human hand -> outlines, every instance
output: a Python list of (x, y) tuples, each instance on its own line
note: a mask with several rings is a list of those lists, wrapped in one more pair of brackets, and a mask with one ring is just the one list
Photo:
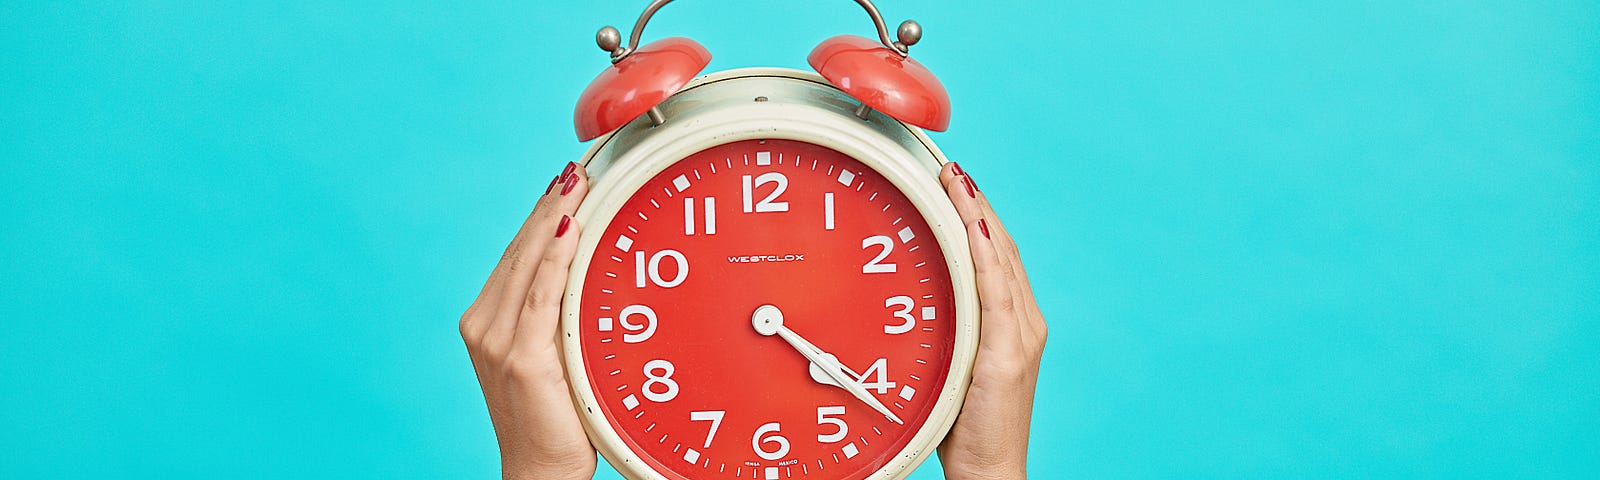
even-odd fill
[(574, 257), (581, 227), (572, 217), (587, 191), (587, 177), (582, 167), (572, 162), (549, 186), (504, 253), (477, 298), (461, 318), (459, 326), (486, 401), (501, 452), (502, 472), (505, 479), (589, 479), (596, 470), (596, 452), (587, 438), (570, 395), (561, 355), (558, 321), (570, 265)]
[(1034, 396), (1047, 330), (1046, 323), (1035, 299), (1016, 246), (983, 194), (959, 166), (952, 162), (941, 171), (940, 180), (966, 226), (975, 267), (980, 307), (980, 340), (971, 384), (961, 411), (949, 434), (937, 451), (947, 479), (1026, 479), (1027, 446)]

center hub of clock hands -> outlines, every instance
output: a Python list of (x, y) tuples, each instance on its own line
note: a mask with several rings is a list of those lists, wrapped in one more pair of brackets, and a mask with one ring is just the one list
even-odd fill
[[(898, 425), (905, 423), (895, 415), (850, 376), (854, 373), (842, 364), (837, 357), (818, 348), (790, 329), (783, 325), (783, 314), (776, 306), (768, 304), (757, 308), (752, 315), (752, 324), (757, 333), (764, 336), (777, 335), (808, 359), (811, 376), (820, 383), (842, 388)], [(820, 379), (818, 373), (819, 369), (822, 374)]]

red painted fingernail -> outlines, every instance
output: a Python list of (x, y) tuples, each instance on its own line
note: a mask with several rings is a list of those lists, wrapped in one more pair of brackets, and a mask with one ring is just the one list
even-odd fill
[(991, 238), (990, 233), (985, 221), (982, 219), (979, 220), (979, 225), (981, 233), (987, 238)]
[(562, 177), (558, 176), (553, 178), (546, 190), (545, 194), (548, 195), (560, 181)]
[(975, 185), (972, 181), (969, 176), (962, 175), (961, 180), (969, 196), (975, 198)]
[(555, 233), (555, 237), (559, 238), (568, 230), (571, 220), (570, 216), (564, 214), (559, 222)]
[(561, 195), (566, 195), (570, 193), (576, 185), (578, 180), (578, 176), (574, 174), (566, 176), (566, 180), (562, 187)]
[(966, 175), (960, 167), (958, 163), (954, 161), (950, 162), (952, 173), (958, 176)]
[(565, 177), (571, 174), (575, 169), (577, 165), (575, 162), (569, 162), (564, 169), (561, 174), (559, 178)]
[(975, 183), (975, 181), (971, 180), (971, 176), (970, 175), (962, 177), (967, 179), (967, 183), (974, 189), (981, 192), (981, 188), (978, 188)]

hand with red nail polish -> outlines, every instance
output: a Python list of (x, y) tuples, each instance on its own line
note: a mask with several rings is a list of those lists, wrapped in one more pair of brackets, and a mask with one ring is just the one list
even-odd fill
[(937, 452), (947, 479), (1026, 479), (1027, 447), (1035, 389), (1047, 333), (1046, 323), (1035, 299), (1015, 243), (967, 172), (952, 162), (940, 172), (940, 180), (966, 227), (977, 279), (980, 308), (980, 342), (972, 381), (960, 414)]
[(584, 431), (572, 401), (560, 354), (558, 318), (570, 266), (575, 256), (580, 225), (572, 218), (587, 191), (587, 177), (581, 167), (571, 162), (551, 183), (510, 243), (476, 299), (459, 321), (460, 331), (481, 386), (501, 452), (502, 472), (505, 478), (572, 479), (593, 477), (597, 456)]

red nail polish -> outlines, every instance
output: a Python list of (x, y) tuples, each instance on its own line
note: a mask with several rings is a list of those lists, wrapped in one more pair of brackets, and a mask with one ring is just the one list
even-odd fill
[(983, 234), (985, 238), (991, 238), (990, 233), (985, 221), (982, 219), (979, 220), (979, 225), (981, 233)]
[(958, 176), (962, 176), (965, 175), (964, 171), (960, 167), (958, 163), (954, 161), (950, 162), (952, 173)]
[(555, 233), (555, 237), (559, 238), (567, 231), (570, 225), (571, 219), (569, 215), (564, 215), (559, 222)]
[(960, 177), (963, 184), (969, 196), (974, 198), (976, 197), (975, 193), (975, 185), (972, 181), (969, 176), (964, 175)]
[(558, 178), (563, 178), (573, 173), (577, 165), (575, 162), (569, 162), (564, 169), (561, 174)]
[(548, 195), (560, 181), (562, 177), (558, 176), (553, 178), (546, 190), (545, 194)]
[(981, 192), (981, 189), (976, 186), (975, 181), (971, 180), (971, 176), (963, 176), (965, 177), (962, 177), (967, 179), (967, 183), (974, 189)]
[(561, 191), (561, 195), (566, 195), (570, 193), (576, 185), (578, 180), (578, 176), (574, 174), (566, 176), (566, 180), (562, 187)]

